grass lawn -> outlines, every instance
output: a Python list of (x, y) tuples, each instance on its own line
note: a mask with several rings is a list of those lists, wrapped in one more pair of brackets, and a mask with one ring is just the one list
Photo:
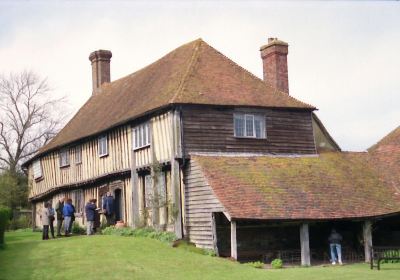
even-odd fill
[(347, 279), (360, 279), (364, 280), (375, 279), (400, 279), (400, 264), (384, 264), (381, 271), (371, 271), (367, 264), (361, 264), (330, 267), (290, 268), (278, 270), (264, 269), (258, 269), (224, 259), (197, 254), (181, 248), (175, 248), (155, 240), (144, 238), (109, 236), (78, 236), (45, 241), (40, 241), (41, 233), (23, 232), (6, 233), (6, 248), (0, 251), (0, 280), (56, 279), (66, 279), (70, 280), (83, 279), (109, 280), (114, 279), (252, 279), (294, 279), (298, 280)]

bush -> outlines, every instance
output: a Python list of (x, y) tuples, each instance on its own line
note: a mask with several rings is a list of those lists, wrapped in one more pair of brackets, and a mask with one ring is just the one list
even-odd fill
[(10, 209), (6, 207), (0, 206), (0, 246), (3, 246), (4, 244), (4, 233), (6, 229), (8, 224), (11, 217), (11, 211)]
[(256, 268), (260, 269), (264, 267), (264, 263), (260, 261), (256, 261), (254, 262), (250, 262), (246, 263), (246, 264), (255, 268)]
[(32, 227), (32, 223), (31, 218), (26, 217), (28, 216), (21, 215), (23, 216), (20, 216), (16, 219), (12, 219), (9, 224), (8, 229), (11, 230), (24, 229)]
[(274, 259), (271, 263), (271, 267), (274, 269), (281, 269), (283, 266), (283, 261), (280, 259)]
[(120, 228), (115, 228), (113, 225), (102, 230), (102, 234), (107, 235), (127, 236), (140, 237), (145, 237), (155, 239), (165, 243), (170, 243), (176, 240), (176, 236), (172, 233), (171, 232), (157, 231), (153, 229), (149, 228), (143, 228), (133, 229), (128, 227)]
[(86, 229), (80, 226), (78, 225), (80, 224), (74, 223), (73, 224), (72, 229), (72, 233), (75, 234), (81, 235), (86, 234)]

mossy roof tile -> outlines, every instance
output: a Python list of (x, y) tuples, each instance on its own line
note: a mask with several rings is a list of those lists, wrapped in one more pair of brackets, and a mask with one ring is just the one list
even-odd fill
[(232, 218), (241, 219), (329, 219), (356, 218), (377, 216), (400, 212), (400, 200), (394, 188), (388, 185), (382, 177), (369, 154), (365, 153), (341, 153), (325, 153), (315, 157), (272, 157), (268, 156), (258, 157), (235, 157), (193, 156), (192, 159), (199, 163), (211, 187)]

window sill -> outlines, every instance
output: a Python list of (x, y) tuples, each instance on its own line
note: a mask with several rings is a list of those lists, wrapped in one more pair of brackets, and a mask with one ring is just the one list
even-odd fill
[(78, 162), (74, 164), (77, 165), (75, 166), (82, 165), (82, 162)]
[(147, 145), (135, 148), (132, 150), (136, 151), (148, 148), (150, 147), (150, 144)]
[(60, 165), (60, 169), (64, 169), (70, 167), (70, 164), (65, 165), (61, 166)]
[(255, 137), (239, 136), (234, 136), (234, 138), (241, 139), (248, 139), (261, 140), (259, 139), (267, 140), (267, 137), (258, 137), (260, 138)]
[(44, 178), (42, 175), (41, 177), (35, 178), (34, 177), (35, 182), (39, 182), (45, 179)]
[(98, 156), (101, 158), (103, 158), (108, 156), (110, 154), (107, 153), (106, 154), (102, 154)]

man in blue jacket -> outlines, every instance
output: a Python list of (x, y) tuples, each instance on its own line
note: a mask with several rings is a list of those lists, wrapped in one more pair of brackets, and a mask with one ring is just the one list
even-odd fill
[(96, 206), (94, 202), (94, 199), (90, 199), (88, 203), (86, 204), (85, 209), (87, 225), (87, 235), (92, 235), (93, 233), (93, 228), (95, 217)]
[(71, 218), (74, 214), (74, 210), (72, 206), (72, 199), (69, 198), (64, 204), (63, 210), (64, 222), (65, 236), (67, 236), (71, 233), (70, 230)]
[(102, 207), (103, 209), (103, 213), (105, 214), (107, 222), (107, 226), (113, 225), (115, 224), (114, 219), (115, 212), (114, 209), (114, 199), (111, 194), (111, 192), (107, 192), (107, 194), (105, 198), (103, 199), (103, 203)]

